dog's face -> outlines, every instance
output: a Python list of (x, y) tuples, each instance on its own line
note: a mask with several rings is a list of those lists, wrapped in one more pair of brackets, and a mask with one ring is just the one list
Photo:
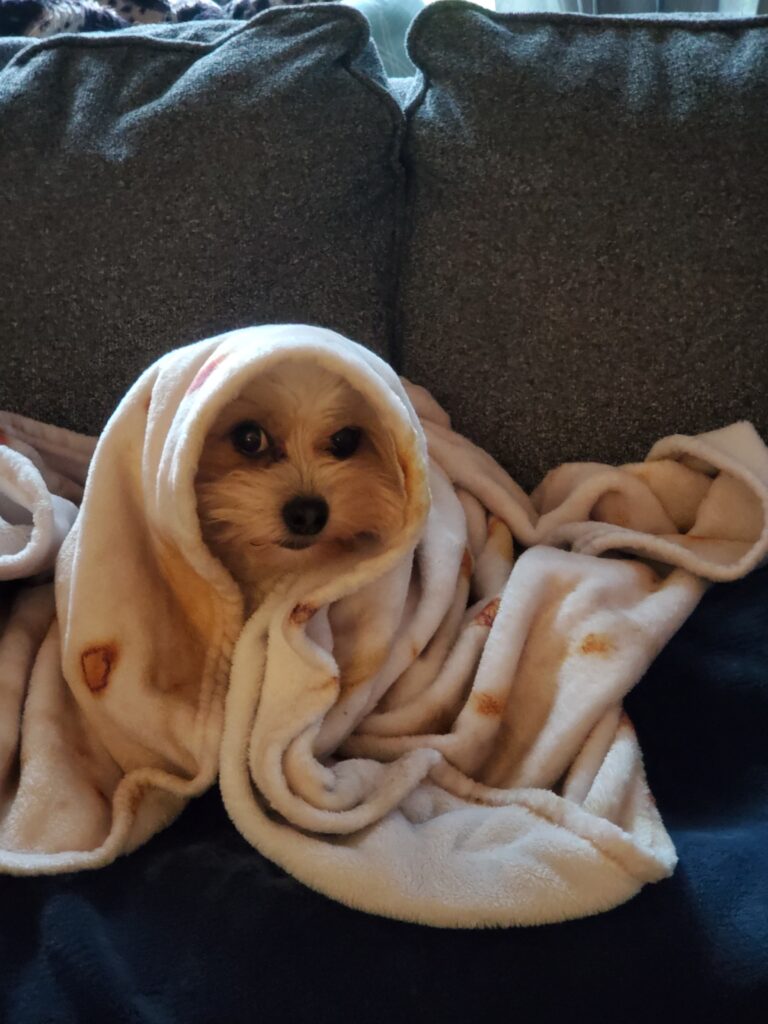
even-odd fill
[(340, 377), (314, 364), (285, 362), (257, 380), (223, 411), (206, 438), (195, 483), (204, 540), (244, 588), (255, 587), (278, 574), (308, 572), (349, 552), (364, 551), (385, 543), (402, 525), (403, 495), (394, 447), (368, 403)]

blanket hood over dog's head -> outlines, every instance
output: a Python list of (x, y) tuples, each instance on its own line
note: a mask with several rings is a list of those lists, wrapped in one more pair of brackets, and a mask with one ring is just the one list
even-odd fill
[(429, 504), (426, 476), (426, 446), (420, 422), (396, 373), (374, 353), (330, 330), (302, 325), (269, 325), (237, 331), (169, 354), (157, 364), (157, 379), (152, 389), (147, 418), (142, 470), (147, 516), (154, 531), (175, 545), (184, 558), (196, 566), (202, 552), (206, 577), (210, 571), (210, 562), (197, 543), (199, 527), (194, 491), (194, 479), (203, 442), (217, 415), (252, 382), (284, 362), (313, 364), (339, 375), (366, 399), (393, 443), (402, 476), (403, 506), (402, 532), (392, 545), (399, 554), (416, 538)]
[[(203, 543), (193, 483), (204, 440), (219, 413), (254, 379), (286, 360), (311, 362), (337, 373), (369, 402), (393, 442), (402, 477), (403, 513), (401, 530), (387, 549), (366, 557), (365, 579), (385, 574), (416, 542), (429, 506), (425, 442), (420, 423), (395, 372), (373, 353), (327, 329), (295, 325), (250, 327), (173, 351), (149, 368), (126, 396), (105, 428), (95, 453), (79, 519), (61, 551), (57, 573), (57, 606), (62, 629), (63, 671), (77, 702), (122, 772), (134, 772), (133, 796), (122, 801), (136, 809), (141, 782), (159, 782), (154, 772), (171, 773), (170, 787), (185, 795), (202, 790), (214, 780), (223, 699), (233, 646), (244, 624), (240, 589)], [(314, 579), (325, 603), (355, 589), (357, 565), (349, 562), (326, 580)], [(136, 825), (136, 842), (143, 836)]]

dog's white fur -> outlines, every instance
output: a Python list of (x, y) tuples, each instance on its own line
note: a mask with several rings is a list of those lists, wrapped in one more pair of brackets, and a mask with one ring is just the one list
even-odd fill
[[(312, 362), (285, 361), (253, 382), (222, 412), (206, 438), (195, 483), (203, 538), (240, 586), (251, 610), (279, 578), (308, 572), (333, 563), (338, 558), (384, 545), (402, 525), (403, 501), (402, 479), (392, 441), (368, 402), (341, 377)], [(309, 495), (324, 499), (330, 509), (327, 524), (315, 537), (293, 537), (282, 516), (283, 506), (293, 498)], [(249, 421), (257, 422), (269, 438), (269, 451), (252, 458), (236, 449), (232, 433), (238, 424)], [(349, 458), (339, 459), (329, 451), (330, 437), (347, 426), (361, 429), (359, 448)]]

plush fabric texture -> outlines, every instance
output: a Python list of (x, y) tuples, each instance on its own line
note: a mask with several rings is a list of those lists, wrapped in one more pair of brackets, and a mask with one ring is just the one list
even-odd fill
[[(371, 352), (325, 329), (289, 325), (236, 332), (172, 352), (144, 373), (116, 410), (93, 455), (80, 513), (70, 530), (88, 442), (14, 417), (4, 419), (0, 576), (10, 581), (34, 580), (12, 597), (2, 638), (4, 803), (0, 828), (0, 869), (28, 875), (103, 866), (146, 841), (219, 776), (228, 813), (248, 841), (309, 885), (359, 909), (433, 925), (539, 924), (592, 914), (616, 906), (674, 869), (675, 853), (647, 787), (637, 740), (621, 701), (699, 601), (707, 580), (735, 579), (755, 568), (768, 553), (768, 451), (747, 422), (696, 438), (674, 436), (658, 443), (644, 463), (619, 469), (591, 464), (560, 466), (528, 498), (492, 459), (456, 433), (427, 392), (410, 386), (411, 401), (392, 370)], [(285, 360), (309, 360), (341, 374), (373, 407), (390, 440), (401, 475), (402, 520), (387, 545), (277, 586), (244, 623), (241, 593), (201, 540), (193, 482), (204, 437), (221, 410), (252, 380)], [(56, 563), (56, 618), (51, 586), (38, 582), (66, 532)], [(515, 561), (513, 540), (528, 549)]]
[(460, 429), (496, 456), (521, 484), (533, 487), (545, 470), (563, 460), (623, 461), (640, 457), (654, 439), (675, 430), (694, 434), (738, 418), (748, 418), (764, 433), (768, 427), (768, 362), (764, 326), (768, 319), (768, 291), (765, 287), (765, 240), (768, 235), (768, 18), (716, 21), (541, 15), (497, 15), (465, 3), (445, 2), (429, 6), (410, 28), (408, 52), (424, 76), (422, 93), (411, 106), (404, 159), (409, 171), (408, 230), (402, 270), (399, 352), (406, 374), (427, 382)]
[(394, 237), (401, 200), (401, 170), (397, 162), (402, 115), (386, 88), (365, 18), (347, 7), (321, 5), (303, 9), (275, 8), (247, 23), (207, 22), (145, 26), (109, 34), (61, 35), (36, 42), (12, 40), (0, 55), (9, 59), (0, 70), (0, 204), (3, 210), (3, 242), (0, 248), (0, 332), (3, 342), (0, 407), (87, 433), (98, 433), (123, 392), (146, 366), (174, 345), (254, 322), (313, 321), (340, 329), (382, 353), (389, 351), (394, 265)]

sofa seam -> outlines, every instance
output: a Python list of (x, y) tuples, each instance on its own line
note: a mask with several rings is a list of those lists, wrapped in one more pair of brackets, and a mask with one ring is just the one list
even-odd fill
[[(416, 93), (403, 109), (403, 128), (400, 161), (403, 169), (404, 185), (402, 217), (401, 221), (397, 267), (397, 286), (394, 307), (393, 363), (398, 373), (402, 374), (405, 369), (405, 321), (403, 287), (405, 276), (405, 264), (410, 244), (413, 240), (415, 221), (414, 209), (418, 196), (418, 183), (411, 164), (407, 158), (407, 148), (413, 132), (413, 120), (424, 103), (431, 84), (430, 76), (424, 68), (416, 67), (420, 80)], [(409, 30), (406, 41), (407, 51), (410, 57), (410, 40), (415, 25), (415, 21)]]
[[(388, 361), (397, 369), (397, 308), (400, 279), (400, 260), (406, 203), (406, 173), (402, 158), (404, 141), (407, 126), (404, 112), (388, 89), (351, 64), (350, 54), (343, 59), (343, 65), (347, 73), (380, 101), (389, 119), (392, 129), (392, 135), (387, 147), (389, 165), (394, 181), (395, 193), (390, 240), (389, 269), (384, 311), (385, 347)], [(367, 35), (357, 55), (361, 55), (370, 40), (370, 29), (366, 19)]]

